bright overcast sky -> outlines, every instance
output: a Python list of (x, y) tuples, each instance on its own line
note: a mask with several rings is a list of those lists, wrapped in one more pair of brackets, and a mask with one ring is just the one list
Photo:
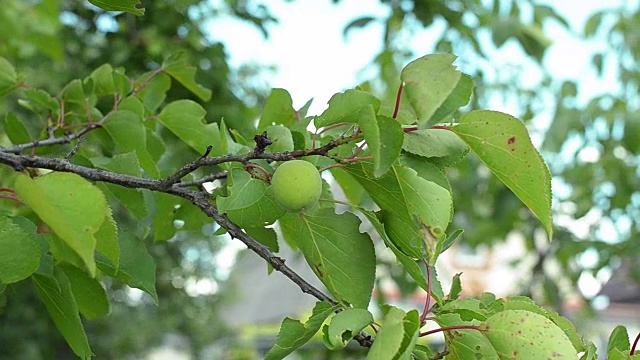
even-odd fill
[[(372, 23), (365, 28), (352, 30), (345, 40), (342, 33), (344, 26), (357, 16), (370, 15), (376, 17), (384, 17), (389, 9), (376, 0), (341, 0), (337, 6), (328, 0), (299, 0), (287, 2), (281, 0), (267, 3), (271, 11), (280, 22), (269, 27), (270, 39), (264, 39), (261, 33), (252, 25), (229, 16), (216, 17), (208, 26), (212, 38), (225, 43), (232, 67), (251, 62), (274, 65), (279, 69), (269, 81), (269, 86), (285, 88), (291, 93), (296, 108), (301, 106), (311, 98), (315, 98), (310, 114), (318, 114), (323, 111), (329, 98), (335, 93), (354, 86), (363, 79), (358, 76), (380, 50), (382, 45), (382, 24)], [(587, 81), (591, 90), (606, 91), (616, 86), (614, 82), (597, 80), (593, 77), (584, 78), (590, 66), (590, 55), (594, 50), (604, 48), (605, 44), (601, 41), (581, 42), (555, 24), (549, 22), (544, 29), (555, 42), (545, 56), (544, 64), (555, 77)], [(558, 1), (546, 0), (567, 18), (575, 32), (581, 32), (589, 15), (599, 9), (617, 6), (625, 0), (583, 0), (578, 7), (575, 1)], [(425, 31), (417, 33), (411, 44), (417, 54), (427, 54), (432, 48), (435, 28), (430, 34)], [(522, 57), (514, 59), (514, 54), (520, 55), (518, 45), (504, 46), (495, 56), (497, 62), (524, 62)]]

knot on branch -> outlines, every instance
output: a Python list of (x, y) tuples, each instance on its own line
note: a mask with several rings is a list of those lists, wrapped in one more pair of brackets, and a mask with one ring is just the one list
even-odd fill
[(269, 139), (266, 131), (262, 132), (264, 133), (254, 136), (254, 140), (256, 144), (256, 146), (253, 153), (260, 154), (264, 153), (265, 149), (267, 146), (272, 144), (274, 142), (270, 139)]

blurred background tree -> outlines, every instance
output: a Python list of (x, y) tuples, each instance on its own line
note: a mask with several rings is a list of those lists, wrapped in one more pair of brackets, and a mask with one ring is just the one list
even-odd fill
[[(451, 52), (459, 56), (459, 66), (473, 77), (477, 86), (470, 108), (491, 108), (497, 99), (517, 110), (511, 112), (528, 122), (553, 175), (556, 234), (553, 242), (547, 243), (532, 216), (509, 191), (488, 173), (476, 158), (468, 157), (456, 173), (450, 173), (457, 211), (453, 228), (464, 228), (463, 242), (472, 247), (503, 242), (507, 233), (520, 235), (537, 259), (532, 282), (524, 287), (524, 293), (560, 309), (562, 303), (558, 284), (568, 282), (574, 291), (579, 280), (612, 272), (625, 259), (637, 259), (640, 201), (637, 164), (640, 147), (640, 115), (638, 95), (640, 52), (640, 6), (637, 1), (592, 14), (582, 30), (574, 28), (554, 7), (527, 0), (471, 0), (443, 1), (380, 0), (389, 9), (387, 17), (368, 16), (365, 9), (344, 26), (345, 34), (376, 23), (383, 24), (383, 49), (371, 62), (376, 74), (360, 85), (386, 97), (391, 107), (399, 84), (399, 69), (409, 60), (423, 54), (414, 52), (408, 40), (421, 31), (440, 29), (432, 52)], [(253, 137), (247, 125), (256, 119), (270, 88), (264, 79), (270, 64), (230, 67), (225, 47), (202, 24), (224, 13), (250, 23), (267, 38), (270, 26), (277, 22), (267, 5), (254, 1), (144, 0), (145, 16), (100, 11), (86, 2), (62, 0), (25, 1), (5, 0), (0, 11), (0, 54), (13, 62), (34, 86), (42, 86), (53, 92), (61, 89), (70, 79), (85, 76), (103, 63), (125, 68), (128, 74), (141, 75), (157, 68), (167, 56), (181, 49), (187, 61), (198, 66), (198, 81), (213, 90), (210, 102), (195, 98), (178, 84), (171, 87), (168, 98), (191, 98), (207, 108), (207, 121), (224, 122), (245, 137)], [(157, 308), (151, 300), (117, 284), (107, 284), (113, 305), (110, 316), (87, 322), (87, 332), (94, 351), (101, 358), (134, 358), (163, 342), (169, 332), (188, 338), (186, 352), (196, 354), (219, 338), (229, 335), (216, 311), (224, 300), (226, 275), (217, 261), (226, 240), (216, 236), (206, 219), (195, 214), (181, 214), (190, 219), (171, 241), (155, 243), (159, 234), (147, 234), (149, 250), (157, 261), (157, 286), (160, 304)], [(34, 295), (16, 285), (3, 293), (0, 319), (2, 358), (69, 358), (70, 352)], [(606, 39), (606, 45), (591, 54), (591, 76), (600, 77), (613, 73), (617, 81), (615, 88), (600, 93), (582, 79), (561, 79), (550, 72), (544, 56), (552, 42), (545, 30), (552, 25), (578, 37)], [(493, 61), (497, 50), (516, 44), (521, 54), (509, 65)], [(152, 218), (138, 221), (116, 203), (116, 216), (144, 232)], [(168, 165), (183, 163), (199, 155), (186, 147), (163, 161)], [(390, 272), (408, 295), (416, 289), (411, 281), (388, 264)], [(206, 278), (213, 291), (201, 297), (188, 285)], [(9, 95), (0, 105), (1, 109), (22, 112)], [(168, 147), (182, 146), (167, 132), (161, 140)], [(533, 67), (536, 81), (525, 78)], [(640, 282), (640, 269), (631, 275)], [(555, 266), (563, 271), (548, 271)]]

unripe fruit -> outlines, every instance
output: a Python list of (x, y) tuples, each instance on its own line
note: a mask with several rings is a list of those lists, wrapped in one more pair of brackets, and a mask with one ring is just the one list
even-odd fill
[(292, 160), (284, 163), (279, 166), (274, 173), (271, 180), (271, 189), (274, 199), (285, 209), (292, 212), (298, 212), (312, 206), (319, 200), (322, 189), (322, 180), (318, 171), (314, 165), (306, 161), (300, 160)]

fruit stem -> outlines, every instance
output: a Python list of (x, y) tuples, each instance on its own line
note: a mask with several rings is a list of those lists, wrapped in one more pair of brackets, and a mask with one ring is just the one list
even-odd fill
[(395, 120), (398, 114), (401, 100), (401, 97), (403, 90), (404, 83), (401, 83), (398, 90), (396, 100), (394, 112), (392, 118)]
[(419, 336), (420, 337), (426, 336), (439, 332), (458, 330), (472, 330), (483, 331), (479, 326), (473, 325), (454, 325), (456, 326), (452, 326), (444, 327), (420, 333)]
[(640, 334), (639, 332), (635, 339), (633, 343), (633, 346), (631, 347), (630, 354), (632, 356), (634, 355), (636, 347), (640, 339)]
[[(251, 168), (254, 169), (258, 170), (263, 173), (264, 177), (265, 178), (259, 177), (263, 180), (270, 183), (270, 176), (268, 172), (261, 166), (257, 164), (249, 162), (247, 162), (244, 166), (247, 171)], [(256, 174), (253, 172), (249, 172), (254, 175)]]

